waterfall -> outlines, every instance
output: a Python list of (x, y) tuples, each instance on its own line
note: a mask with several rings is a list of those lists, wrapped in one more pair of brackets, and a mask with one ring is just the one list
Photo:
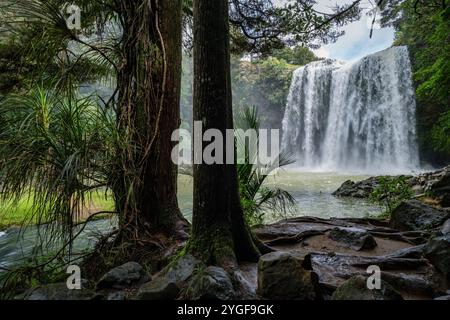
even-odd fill
[(343, 171), (374, 172), (408, 172), (418, 169), (419, 161), (416, 137), (415, 102), (411, 76), (411, 67), (407, 47), (393, 47), (350, 63), (329, 59), (314, 62), (298, 69), (294, 73), (284, 117), (282, 147), (296, 155), (297, 165), (304, 168)]

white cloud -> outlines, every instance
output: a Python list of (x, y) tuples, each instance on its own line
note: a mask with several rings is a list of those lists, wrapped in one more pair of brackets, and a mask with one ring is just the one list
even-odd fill
[(344, 28), (346, 34), (340, 38), (335, 43), (323, 46), (319, 49), (328, 52), (328, 57), (345, 60), (353, 60), (358, 59), (364, 56), (387, 48), (392, 45), (394, 37), (394, 30), (391, 28), (386, 28), (378, 30), (373, 30), (373, 35), (370, 39), (370, 30), (367, 26), (363, 18), (362, 20), (351, 24)]
[[(393, 28), (374, 28), (372, 38), (370, 38), (370, 32), (372, 21), (372, 17), (367, 16), (366, 11), (362, 16), (360, 20), (344, 26), (345, 35), (341, 37), (334, 43), (323, 46), (315, 52), (317, 55), (343, 60), (355, 60), (367, 55), (387, 48), (392, 45), (394, 38), (394, 32)], [(334, 0), (318, 0), (317, 9), (325, 11), (332, 7), (337, 2)], [(373, 8), (368, 0), (362, 3), (363, 8)], [(350, 3), (353, 0), (348, 0), (344, 2)], [(342, 4), (342, 0), (338, 3)]]
[(318, 49), (314, 49), (313, 51), (318, 57), (323, 58), (329, 58), (331, 57), (330, 54), (327, 49), (323, 46)]
[[(322, 46), (321, 48), (315, 51), (317, 55), (325, 57), (343, 60), (355, 60), (367, 55), (387, 48), (392, 45), (394, 38), (394, 32), (393, 28), (374, 28), (372, 38), (370, 38), (370, 31), (372, 23), (372, 18), (366, 15), (367, 11), (362, 14), (362, 15), (360, 20), (344, 26), (345, 35), (341, 37), (334, 43)], [(317, 9), (325, 12), (329, 12), (330, 8), (337, 3), (336, 0), (318, 0)], [(365, 0), (362, 4), (363, 7), (369, 9), (373, 8), (373, 7), (369, 0)], [(344, 1), (340, 1), (339, 4), (346, 3), (350, 3), (354, 0), (348, 0)]]

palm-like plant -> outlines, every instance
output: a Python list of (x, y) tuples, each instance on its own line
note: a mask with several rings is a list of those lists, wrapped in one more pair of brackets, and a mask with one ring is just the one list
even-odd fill
[(80, 84), (114, 76), (117, 68), (115, 62), (118, 56), (117, 47), (121, 37), (114, 28), (108, 29), (108, 37), (94, 36), (95, 32), (99, 33), (114, 21), (114, 12), (111, 0), (78, 0), (70, 3), (77, 5), (82, 11), (82, 22), (83, 30), (71, 30), (67, 25), (65, 9), (68, 1), (62, 0), (5, 0), (0, 5), (0, 36), (7, 36), (0, 39), (0, 44), (16, 49), (17, 55), (13, 62), (20, 61), (19, 65), (21, 72), (27, 72), (21, 82), (16, 85), (20, 89), (34, 87), (38, 84), (52, 90), (56, 89), (62, 93), (73, 93)]
[(89, 98), (71, 98), (59, 99), (50, 92), (38, 89), (25, 96), (12, 95), (0, 102), (0, 174), (0, 196), (2, 201), (20, 200), (24, 197), (29, 197), (33, 204), (28, 218), (41, 223), (46, 223), (52, 232), (44, 233), (51, 235), (50, 239), (65, 240), (70, 245), (73, 239), (74, 226), (79, 220), (93, 191), (104, 190), (108, 187), (112, 155), (114, 142), (118, 135), (116, 131), (115, 119), (111, 113), (96, 104)]
[[(276, 156), (274, 161), (266, 165), (255, 165), (258, 156), (257, 152), (253, 153), (247, 152), (250, 148), (256, 150), (258, 146), (249, 146), (244, 136), (237, 134), (236, 137), (237, 149), (245, 152), (245, 162), (238, 164), (238, 175), (240, 187), (241, 201), (248, 224), (253, 225), (262, 223), (267, 212), (274, 212), (281, 216), (288, 214), (296, 205), (295, 200), (289, 192), (280, 188), (274, 187), (269, 187), (264, 185), (268, 177), (277, 169), (286, 166), (295, 162), (290, 154), (283, 150)], [(260, 126), (260, 122), (256, 107), (246, 107), (236, 116), (235, 123), (236, 128), (244, 130), (254, 130), (258, 133)], [(259, 145), (259, 134), (253, 143)]]

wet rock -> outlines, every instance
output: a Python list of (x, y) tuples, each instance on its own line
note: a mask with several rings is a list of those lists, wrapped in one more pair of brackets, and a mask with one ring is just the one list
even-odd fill
[(433, 177), (434, 181), (430, 186), (429, 188), (434, 194), (439, 195), (449, 195), (450, 193), (450, 166), (445, 168), (441, 171), (436, 173)]
[(101, 289), (110, 288), (120, 289), (138, 285), (142, 284), (149, 281), (150, 279), (141, 265), (135, 262), (129, 262), (122, 265), (111, 270), (102, 276), (97, 285), (97, 289)]
[(441, 233), (444, 235), (450, 234), (450, 219), (447, 219), (443, 226), (441, 230)]
[(326, 224), (321, 224), (322, 220), (320, 218), (308, 217), (298, 217), (296, 218), (283, 220), (274, 224), (261, 226), (254, 231), (257, 237), (269, 245), (273, 245), (296, 242), (300, 242), (310, 236), (325, 233), (331, 229), (330, 225)]
[[(404, 176), (416, 195), (430, 191), (435, 195), (440, 197), (442, 202), (441, 204), (445, 207), (450, 205), (450, 166), (431, 172), (424, 173), (416, 176)], [(381, 176), (375, 176), (358, 182), (354, 182), (349, 180), (344, 182), (332, 195), (344, 197), (367, 198), (379, 184)], [(399, 176), (395, 176), (392, 178), (401, 177)]]
[(177, 298), (180, 292), (180, 289), (176, 283), (164, 277), (159, 277), (147, 283), (140, 287), (136, 296), (136, 300), (172, 300)]
[(74, 289), (72, 290), (67, 288), (67, 284), (65, 282), (61, 283), (57, 283), (46, 285), (41, 286), (28, 290), (24, 295), (24, 300), (89, 300), (93, 298), (95, 294), (93, 291), (82, 287), (82, 289), (78, 290)]
[(189, 279), (195, 274), (195, 270), (207, 267), (203, 263), (191, 255), (185, 255), (170, 264), (157, 275), (152, 281), (147, 283), (140, 287), (136, 298), (140, 300), (152, 300), (173, 299), (177, 298), (181, 290), (186, 284)]
[(174, 262), (164, 269), (161, 273), (164, 277), (171, 281), (176, 283), (180, 283), (184, 282), (189, 279), (197, 268), (204, 266), (202, 262), (191, 255), (185, 255)]
[(373, 236), (369, 234), (366, 230), (357, 228), (349, 228), (337, 227), (330, 231), (329, 238), (335, 241), (343, 244), (348, 247), (352, 248), (352, 249), (357, 251), (364, 250), (369, 250), (375, 248), (377, 244)]
[(368, 267), (375, 265), (381, 268), (382, 278), (400, 292), (407, 292), (410, 294), (425, 295), (431, 298), (436, 291), (442, 291), (445, 287), (445, 282), (443, 278), (423, 255), (424, 245), (413, 247), (405, 248), (387, 255), (379, 256), (358, 256), (335, 253), (326, 253), (312, 252), (305, 257), (305, 265), (309, 264), (314, 272), (318, 275), (321, 286), (324, 292), (328, 292), (333, 291), (343, 283), (344, 279), (348, 279), (357, 275), (369, 276)]
[(358, 275), (351, 278), (346, 281), (336, 289), (332, 296), (332, 300), (403, 300), (402, 296), (390, 285), (386, 281), (381, 280), (381, 289), (369, 289), (367, 283), (367, 278), (361, 275)]
[(343, 197), (367, 198), (368, 198), (373, 191), (379, 184), (379, 177), (371, 177), (371, 178), (357, 182), (354, 182), (350, 180), (345, 181), (333, 194), (334, 196)]
[[(250, 279), (245, 276), (243, 271), (238, 269), (231, 272), (231, 277), (232, 281), (235, 292), (235, 300), (252, 300), (257, 299), (256, 288), (254, 284)], [(241, 263), (240, 268), (244, 267)], [(256, 272), (255, 274), (255, 281), (256, 279)]]
[(121, 291), (116, 291), (118, 292), (112, 292), (107, 295), (106, 300), (113, 301), (119, 301), (126, 300), (126, 296), (125, 292)]
[(450, 234), (446, 234), (448, 235), (433, 238), (429, 241), (425, 248), (425, 256), (436, 268), (438, 270), (448, 279), (450, 279)]
[(441, 226), (447, 218), (448, 214), (444, 211), (440, 210), (416, 200), (408, 200), (403, 202), (391, 213), (390, 225), (391, 227), (402, 231), (415, 230), (429, 230)]
[(232, 282), (229, 276), (225, 270), (218, 267), (210, 266), (205, 270), (199, 271), (192, 279), (188, 287), (188, 299), (224, 300), (230, 300), (235, 298), (235, 294)]
[(305, 270), (302, 266), (302, 260), (288, 253), (274, 252), (262, 256), (259, 261), (258, 266), (258, 286), (257, 293), (264, 298), (275, 299), (292, 299), (313, 300), (319, 298), (317, 291), (317, 277), (313, 272)]

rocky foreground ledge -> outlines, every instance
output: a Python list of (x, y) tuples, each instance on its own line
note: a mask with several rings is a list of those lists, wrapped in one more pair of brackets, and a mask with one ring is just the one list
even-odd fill
[[(138, 263), (130, 262), (109, 271), (97, 283), (83, 282), (84, 288), (80, 290), (67, 290), (65, 282), (30, 289), (20, 298), (32, 300), (77, 299), (133, 300), (190, 299), (258, 299), (345, 300), (450, 299), (450, 216), (446, 210), (437, 210), (432, 212), (424, 212), (411, 215), (406, 211), (397, 213), (390, 221), (373, 219), (322, 219), (310, 217), (299, 217), (264, 226), (254, 231), (262, 240), (276, 251), (262, 256), (258, 263), (243, 264), (236, 270), (230, 271), (214, 266), (207, 266), (191, 255), (187, 255), (171, 263), (159, 273), (150, 275)], [(381, 272), (381, 289), (370, 290), (367, 286), (367, 280), (375, 265)], [(416, 222), (428, 219), (435, 214), (426, 226)], [(392, 224), (398, 224), (401, 228), (393, 228)]]

